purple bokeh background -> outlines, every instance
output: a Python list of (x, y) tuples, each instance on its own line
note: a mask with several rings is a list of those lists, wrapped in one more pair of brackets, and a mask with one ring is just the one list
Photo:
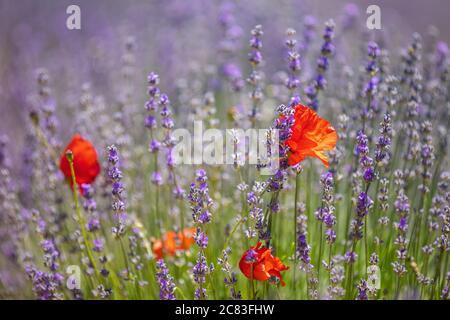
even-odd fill
[[(141, 85), (136, 87), (136, 101), (143, 101), (145, 74), (152, 69), (161, 73), (164, 87), (172, 88), (176, 80), (182, 77), (189, 81), (189, 71), (193, 64), (208, 66), (215, 63), (220, 32), (218, 18), (221, 2), (204, 0), (188, 1), (182, 0), (156, 1), (80, 0), (76, 1), (24, 0), (0, 0), (0, 106), (2, 121), (0, 135), (5, 133), (13, 139), (17, 148), (11, 150), (13, 160), (18, 156), (24, 137), (24, 127), (27, 120), (26, 106), (28, 96), (35, 90), (34, 71), (41, 66), (47, 68), (52, 76), (53, 93), (57, 100), (59, 117), (64, 121), (70, 121), (71, 111), (75, 113), (82, 83), (89, 82), (96, 91), (105, 96), (107, 103), (113, 103), (118, 84), (114, 80), (119, 74), (118, 68), (126, 37), (134, 36), (137, 46), (136, 56), (137, 78)], [(286, 27), (292, 27), (301, 30), (303, 18), (307, 13), (317, 17), (319, 28), (328, 17), (340, 22), (347, 1), (288, 0), (276, 1), (264, 0), (236, 1), (236, 16), (243, 33), (242, 42), (242, 56), (245, 57), (246, 43), (250, 28), (257, 23), (263, 24), (265, 32), (265, 73), (271, 75), (282, 63), (283, 37)], [(422, 1), (418, 0), (353, 1), (359, 6), (361, 22), (365, 22), (365, 10), (369, 4), (378, 4), (382, 10), (382, 31), (373, 31), (373, 33), (389, 33), (389, 41), (405, 46), (410, 40), (411, 33), (415, 31), (426, 34), (430, 25), (434, 25), (440, 29), (439, 39), (446, 41), (450, 40), (448, 17), (450, 2), (443, 0)], [(81, 6), (82, 30), (67, 30), (65, 24), (67, 16), (66, 9), (71, 3)], [(65, 132), (62, 124), (59, 132), (63, 140), (68, 138), (73, 132)]]

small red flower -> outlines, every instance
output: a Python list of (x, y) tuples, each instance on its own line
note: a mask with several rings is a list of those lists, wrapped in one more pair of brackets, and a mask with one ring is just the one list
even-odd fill
[(288, 164), (292, 166), (302, 161), (307, 157), (315, 157), (321, 160), (326, 167), (329, 165), (327, 156), (324, 153), (335, 148), (338, 137), (335, 130), (330, 124), (329, 122), (323, 119), (314, 111), (308, 107), (300, 104), (295, 107), (294, 116), (295, 120), (290, 138), (286, 141), (286, 145), (290, 148), (290, 153), (288, 157)]
[(158, 259), (162, 259), (165, 255), (171, 256), (175, 256), (177, 251), (185, 251), (189, 250), (191, 246), (194, 242), (194, 234), (196, 230), (195, 228), (185, 228), (182, 232), (178, 232), (170, 231), (166, 232), (162, 239), (158, 239), (153, 242), (152, 250), (157, 260)]
[(244, 253), (240, 260), (239, 267), (242, 272), (246, 277), (250, 279), (254, 279), (260, 281), (264, 281), (275, 278), (280, 281), (281, 285), (285, 287), (285, 283), (282, 279), (281, 272), (290, 269), (285, 265), (284, 265), (278, 257), (274, 257), (271, 253), (271, 249), (262, 246), (262, 242), (258, 242), (256, 246), (252, 247)]
[(80, 186), (83, 184), (91, 184), (97, 177), (100, 171), (100, 166), (98, 162), (96, 149), (89, 141), (83, 138), (79, 134), (75, 134), (72, 139), (63, 152), (60, 159), (60, 169), (72, 186), (72, 177), (69, 162), (66, 156), (66, 151), (71, 150), (73, 154), (73, 163), (76, 179), (76, 183)]

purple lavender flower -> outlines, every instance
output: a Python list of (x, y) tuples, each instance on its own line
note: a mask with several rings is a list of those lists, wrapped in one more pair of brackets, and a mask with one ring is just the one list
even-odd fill
[(49, 239), (48, 239), (41, 241), (41, 246), (44, 252), (44, 265), (48, 267), (51, 271), (56, 271), (59, 267), (59, 265), (58, 260), (60, 256), (60, 252), (57, 249), (53, 240)]
[(230, 247), (222, 251), (222, 256), (218, 259), (218, 263), (221, 267), (222, 271), (227, 275), (224, 279), (224, 283), (229, 289), (231, 298), (234, 300), (241, 300), (242, 296), (240, 291), (236, 289), (237, 278), (235, 272), (233, 272), (231, 266), (229, 262), (229, 256), (231, 252), (231, 251)]
[(261, 25), (257, 25), (252, 29), (251, 34), (250, 44), (251, 50), (249, 54), (249, 60), (252, 66), (252, 71), (247, 81), (251, 85), (252, 89), (250, 95), (252, 99), (252, 110), (249, 116), (252, 123), (254, 125), (258, 115), (258, 106), (263, 97), (263, 93), (261, 87), (262, 72), (259, 70), (259, 66), (263, 60), (261, 51), (262, 45), (262, 40), (261, 38), (263, 34), (262, 27)]
[(356, 300), (368, 300), (368, 292), (369, 288), (366, 280), (362, 279), (358, 285), (358, 294)]
[(366, 68), (368, 75), (368, 81), (365, 86), (364, 90), (364, 94), (367, 98), (367, 106), (363, 108), (361, 115), (362, 115), (363, 127), (364, 128), (366, 120), (372, 117), (372, 113), (378, 111), (378, 107), (377, 99), (376, 95), (378, 91), (379, 78), (377, 75), (379, 68), (377, 62), (381, 51), (378, 46), (375, 42), (369, 42), (367, 49), (368, 61)]
[(335, 48), (332, 42), (334, 35), (334, 31), (335, 25), (333, 21), (329, 20), (325, 25), (325, 29), (323, 35), (324, 42), (321, 48), (321, 54), (317, 61), (317, 73), (311, 82), (305, 89), (305, 93), (308, 98), (308, 105), (315, 110), (317, 110), (319, 106), (318, 103), (318, 95), (319, 91), (325, 89), (326, 84), (325, 73), (327, 71), (329, 64), (329, 57), (334, 54)]
[[(267, 224), (265, 220), (263, 210), (261, 207), (262, 203), (262, 198), (261, 200), (260, 194), (265, 187), (261, 184), (256, 182), (251, 191), (247, 195), (247, 203), (249, 207), (249, 217), (255, 222), (254, 226), (258, 234), (258, 238), (261, 240), (270, 240), (270, 233), (267, 229)], [(247, 234), (249, 235), (253, 234), (252, 230), (247, 230)]]
[(203, 232), (202, 232), (200, 228), (197, 228), (197, 231), (195, 235), (194, 234), (194, 239), (196, 243), (200, 248), (205, 249), (208, 245), (208, 239), (207, 235)]
[(364, 192), (360, 192), (360, 193), (357, 200), (357, 216), (361, 218), (365, 217), (368, 213), (368, 209), (372, 206), (373, 202), (369, 196)]
[(157, 271), (156, 275), (160, 290), (160, 300), (176, 300), (174, 292), (176, 287), (174, 283), (173, 278), (169, 273), (169, 271), (163, 259), (159, 259), (156, 263), (156, 267)]
[(93, 197), (94, 191), (90, 184), (81, 184), (82, 195), (84, 199), (83, 206), (84, 210), (88, 213), (88, 221), (86, 224), (86, 229), (90, 232), (94, 232), (99, 230), (101, 226), (100, 225), (100, 221), (98, 217), (97, 208), (97, 203)]
[(122, 173), (119, 167), (119, 156), (117, 148), (114, 144), (108, 147), (108, 160), (109, 164), (108, 173), (108, 177), (111, 182), (113, 199), (112, 208), (114, 212), (114, 218), (116, 225), (112, 229), (114, 236), (118, 238), (122, 237), (126, 230), (128, 222), (128, 216), (126, 212), (126, 208), (124, 190), (124, 186), (121, 181), (122, 177)]
[(192, 272), (193, 270), (194, 281), (197, 285), (197, 287), (194, 294), (196, 299), (205, 299), (207, 295), (204, 285), (206, 281), (206, 275), (213, 270), (207, 265), (206, 258), (204, 254), (204, 250), (208, 244), (208, 238), (202, 228), (211, 221), (211, 209), (213, 205), (213, 202), (209, 195), (206, 171), (203, 169), (196, 170), (196, 177), (195, 182), (191, 184), (188, 199), (193, 212), (192, 216), (194, 222), (197, 226), (197, 231), (194, 237), (196, 243), (200, 249), (196, 263), (193, 267)]
[(96, 252), (101, 252), (103, 249), (104, 244), (102, 239), (94, 239), (93, 242), (93, 250)]
[(162, 185), (163, 181), (162, 176), (160, 172), (153, 172), (151, 176), (151, 181), (154, 185), (158, 186)]
[(62, 293), (60, 292), (64, 278), (61, 274), (57, 273), (49, 273), (41, 271), (33, 265), (29, 265), (24, 268), (26, 272), (31, 281), (32, 281), (33, 291), (37, 296), (41, 300), (61, 300), (63, 297)]
[(348, 251), (346, 252), (344, 257), (346, 262), (350, 264), (354, 264), (352, 263), (356, 262), (358, 256), (356, 252), (352, 251)]
[(235, 5), (230, 2), (226, 2), (221, 6), (219, 14), (219, 20), (223, 31), (224, 37), (219, 44), (219, 47), (223, 56), (224, 63), (222, 65), (220, 69), (231, 85), (233, 91), (239, 92), (244, 87), (244, 83), (241, 71), (237, 65), (233, 62), (236, 52), (239, 48), (238, 44), (242, 34), (242, 29), (237, 25), (234, 13)]
[(380, 131), (379, 129), (380, 135), (377, 141), (375, 155), (375, 161), (378, 163), (386, 159), (389, 154), (391, 143), (392, 132), (391, 123), (391, 116), (388, 110), (384, 115), (382, 123), (380, 125)]
[[(277, 130), (279, 137), (279, 147), (278, 145), (280, 164), (279, 162), (280, 171), (279, 169), (271, 180), (271, 189), (275, 190), (279, 190), (281, 188), (286, 176), (285, 170), (289, 167), (288, 163), (288, 159), (289, 148), (286, 146), (285, 141), (288, 140), (291, 135), (292, 131), (292, 127), (295, 121), (294, 114), (294, 107), (296, 103), (295, 99), (293, 97), (293, 102), (288, 106), (282, 105), (278, 106), (277, 111), (277, 116), (272, 125), (271, 129)], [(271, 142), (268, 138), (268, 149), (271, 149)]]
[(1, 137), (0, 135), (0, 167), (4, 166), (5, 164), (6, 155), (5, 157), (6, 150), (5, 149), (8, 140), (6, 135), (2, 135)]
[(300, 85), (300, 81), (298, 77), (298, 72), (299, 74), (301, 68), (300, 55), (297, 50), (297, 40), (295, 39), (296, 31), (291, 28), (286, 31), (287, 38), (285, 44), (288, 49), (287, 55), (287, 59), (289, 71), (289, 75), (286, 80), (285, 84), (291, 95), (291, 100), (295, 93), (295, 89)]
[(396, 250), (397, 261), (393, 262), (392, 264), (394, 272), (401, 278), (406, 272), (406, 267), (407, 249), (408, 241), (406, 237), (408, 229), (408, 217), (410, 209), (410, 205), (409, 200), (405, 193), (401, 190), (394, 204), (395, 211), (399, 216), (399, 222), (395, 224), (397, 231), (397, 236), (394, 243), (398, 248), (397, 252)]
[(301, 263), (299, 267), (302, 270), (309, 272), (313, 267), (311, 263), (311, 259), (310, 252), (311, 248), (307, 241), (307, 215), (302, 214), (297, 217), (297, 233), (296, 258), (300, 260)]
[(363, 177), (367, 184), (368, 183), (372, 182), (375, 177), (375, 173), (373, 165), (373, 159), (369, 155), (368, 141), (367, 137), (361, 129), (357, 136), (357, 144), (355, 149), (355, 153), (359, 158), (359, 162), (361, 167), (363, 171)]
[(193, 217), (194, 223), (203, 224), (209, 223), (211, 218), (211, 212), (210, 212), (213, 202), (209, 195), (209, 191), (207, 181), (206, 171), (203, 169), (199, 169), (196, 173), (196, 182), (191, 184), (190, 189), (188, 196), (189, 201), (193, 212)]

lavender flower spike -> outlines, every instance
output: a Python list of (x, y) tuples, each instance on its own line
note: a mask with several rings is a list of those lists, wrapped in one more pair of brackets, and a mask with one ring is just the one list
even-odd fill
[(169, 271), (163, 259), (159, 259), (156, 263), (156, 267), (157, 271), (156, 275), (157, 279), (160, 289), (160, 300), (176, 300), (174, 292), (176, 287), (174, 283), (173, 278), (169, 273)]

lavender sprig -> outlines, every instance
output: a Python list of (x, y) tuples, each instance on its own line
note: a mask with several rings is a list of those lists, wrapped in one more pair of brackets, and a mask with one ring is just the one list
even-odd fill
[(317, 110), (319, 107), (318, 97), (319, 91), (324, 90), (326, 86), (327, 82), (325, 76), (325, 74), (329, 67), (329, 57), (334, 54), (335, 50), (334, 45), (332, 41), (334, 37), (334, 32), (335, 24), (333, 20), (328, 20), (325, 25), (325, 29), (323, 35), (324, 42), (321, 48), (321, 53), (317, 61), (317, 67), (316, 74), (309, 85), (305, 88), (305, 93), (308, 98), (308, 104), (312, 109)]
[(174, 293), (176, 286), (175, 286), (173, 277), (171, 276), (167, 267), (163, 259), (159, 259), (156, 263), (156, 268), (157, 270), (156, 275), (160, 290), (160, 294), (159, 296), (161, 300), (177, 300)]
[(128, 222), (128, 216), (126, 210), (125, 190), (124, 185), (122, 181), (122, 173), (119, 166), (119, 155), (117, 147), (114, 145), (112, 145), (107, 148), (108, 152), (108, 161), (109, 165), (108, 172), (108, 177), (110, 180), (112, 188), (112, 199), (113, 197), (112, 207), (114, 215), (115, 226), (112, 228), (112, 232), (115, 237), (119, 240), (125, 233), (127, 228)]
[(190, 203), (191, 208), (193, 212), (192, 217), (197, 229), (196, 233), (194, 236), (196, 243), (200, 250), (198, 254), (196, 262), (193, 268), (193, 273), (194, 281), (197, 285), (194, 295), (195, 299), (202, 300), (208, 297), (205, 286), (206, 282), (206, 278), (214, 269), (213, 265), (208, 266), (207, 263), (204, 251), (208, 245), (208, 238), (204, 232), (203, 229), (205, 225), (211, 222), (211, 210), (213, 205), (213, 201), (209, 195), (209, 191), (206, 172), (203, 168), (196, 171), (196, 181), (191, 184), (189, 193), (187, 197)]

